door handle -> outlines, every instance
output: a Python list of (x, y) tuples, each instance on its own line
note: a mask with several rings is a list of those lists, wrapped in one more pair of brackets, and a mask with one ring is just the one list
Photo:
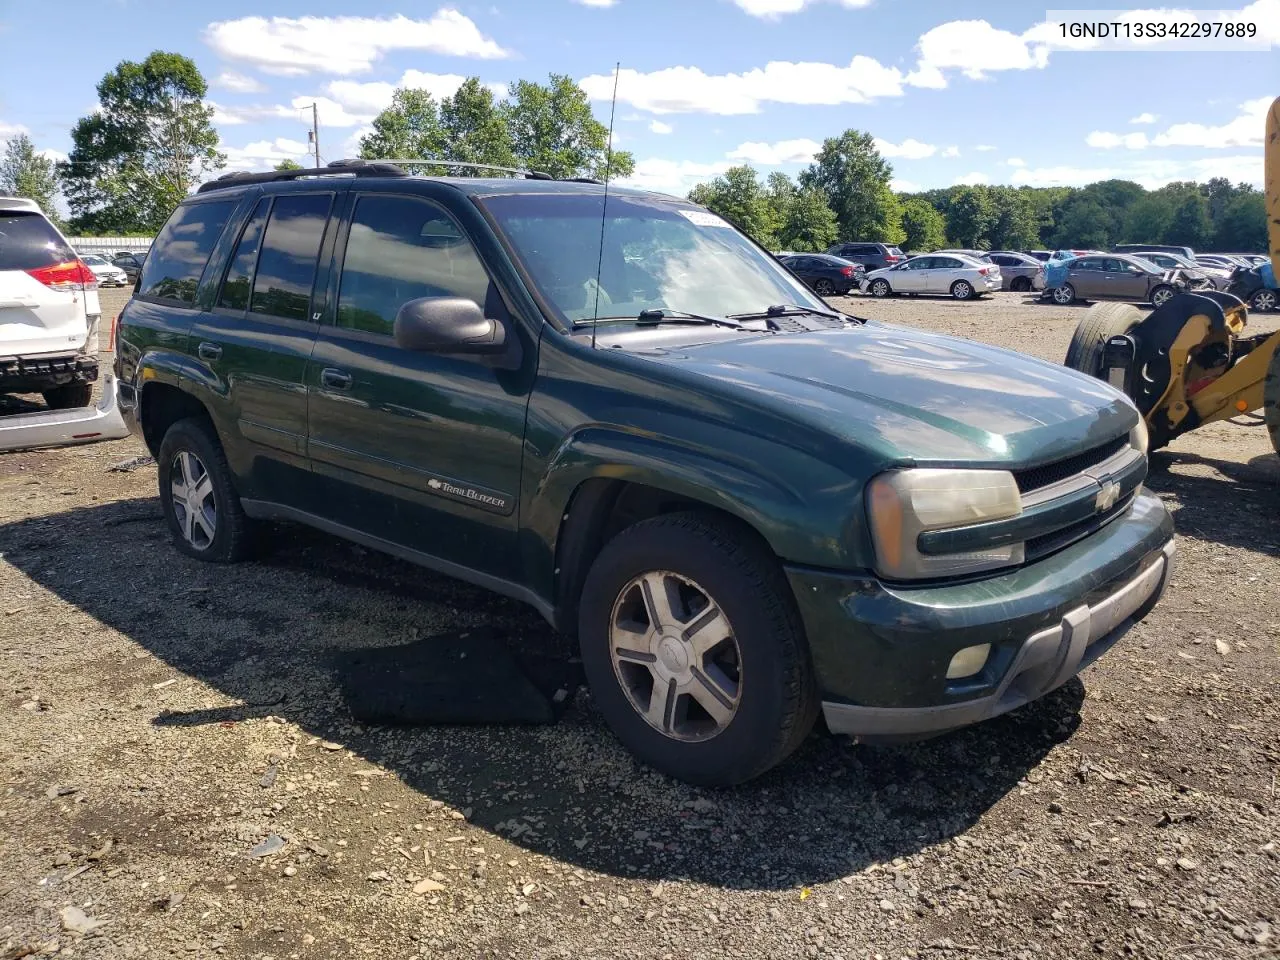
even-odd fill
[(222, 354), (222, 347), (216, 344), (207, 342), (201, 342), (198, 347), (198, 354), (202, 360), (215, 361), (221, 358)]
[(332, 368), (324, 368), (321, 372), (321, 383), (326, 387), (337, 390), (345, 390), (351, 387), (353, 380), (351, 375), (340, 370)]

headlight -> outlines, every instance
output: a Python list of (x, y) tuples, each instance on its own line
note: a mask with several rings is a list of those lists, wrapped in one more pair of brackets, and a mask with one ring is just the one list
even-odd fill
[(1130, 431), (1129, 440), (1132, 447), (1144, 455), (1148, 454), (1149, 446), (1149, 432), (1144, 418), (1139, 413), (1139, 420), (1136, 426)]
[(923, 554), (917, 546), (921, 532), (960, 527), (1021, 515), (1021, 498), (1014, 476), (1005, 470), (912, 469), (890, 472), (875, 478), (869, 485), (867, 497), (868, 514), (879, 574), (891, 579), (914, 579), (960, 575), (1020, 564), (1026, 557), (1023, 543), (1008, 544), (971, 552), (947, 554)]

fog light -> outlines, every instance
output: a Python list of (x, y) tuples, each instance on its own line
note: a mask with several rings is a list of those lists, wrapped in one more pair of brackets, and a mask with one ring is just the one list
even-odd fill
[(991, 649), (990, 642), (961, 649), (955, 654), (951, 660), (945, 676), (949, 680), (968, 678), (980, 672), (987, 662)]

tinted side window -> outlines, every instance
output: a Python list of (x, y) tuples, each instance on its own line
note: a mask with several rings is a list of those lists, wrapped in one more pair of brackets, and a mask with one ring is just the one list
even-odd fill
[(264, 198), (259, 201), (241, 235), (226, 274), (217, 302), (217, 306), (246, 311), (249, 305), (252, 280), (263, 229), (271, 202), (269, 198)]
[(395, 319), (400, 307), (409, 300), (426, 297), (465, 297), (485, 308), (490, 286), (489, 278), (470, 242), (444, 210), (426, 201), (407, 197), (368, 195), (359, 198), (352, 219), (340, 281), (337, 326), (392, 336)]
[(252, 312), (302, 321), (307, 320), (311, 295), (316, 273), (319, 252), (332, 198), (332, 194), (277, 195), (266, 227), (253, 284), (250, 308)]
[(186, 204), (178, 207), (154, 242), (151, 253), (146, 257), (137, 291), (142, 295), (193, 303), (200, 278), (209, 257), (236, 204), (234, 200)]
[(1021, 261), (1013, 257), (1005, 255), (992, 255), (990, 259), (996, 264), (1000, 266), (1009, 266), (1009, 267), (1022, 265)]
[(947, 269), (960, 268), (968, 265), (962, 261), (953, 257), (934, 257), (932, 260), (931, 268), (938, 269)]

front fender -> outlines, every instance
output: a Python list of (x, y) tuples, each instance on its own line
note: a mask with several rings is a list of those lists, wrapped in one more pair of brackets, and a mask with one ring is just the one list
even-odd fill
[(615, 427), (591, 426), (572, 433), (554, 452), (533, 489), (526, 491), (521, 526), (533, 589), (545, 596), (554, 597), (558, 541), (575, 494), (587, 481), (601, 479), (642, 485), (671, 494), (672, 498), (700, 503), (738, 518), (759, 533), (778, 557), (789, 562), (833, 569), (860, 569), (867, 565), (861, 546), (861, 486), (839, 470), (800, 451), (783, 447), (750, 435), (727, 436), (731, 431), (719, 431), (715, 446)]

